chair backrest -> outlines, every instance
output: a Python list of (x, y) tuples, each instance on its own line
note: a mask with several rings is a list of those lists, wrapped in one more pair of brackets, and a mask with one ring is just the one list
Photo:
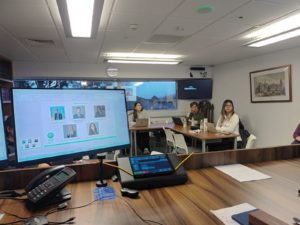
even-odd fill
[[(188, 154), (188, 148), (185, 140), (183, 135), (182, 134), (178, 134), (174, 133), (173, 135), (175, 142), (175, 144), (176, 152), (181, 153), (183, 153)], [(181, 151), (183, 150), (184, 152)]]
[(255, 136), (252, 134), (248, 137), (246, 147), (244, 148), (249, 149), (253, 148), (256, 140), (257, 139), (256, 136)]
[(173, 136), (174, 132), (169, 129), (168, 129), (164, 127), (163, 128), (163, 129), (165, 133), (167, 145), (173, 148), (175, 147), (175, 142)]

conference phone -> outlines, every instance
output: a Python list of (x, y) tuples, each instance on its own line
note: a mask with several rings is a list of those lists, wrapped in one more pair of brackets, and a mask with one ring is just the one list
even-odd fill
[(61, 202), (65, 200), (69, 200), (71, 197), (71, 193), (63, 189), (75, 176), (76, 172), (72, 169), (63, 165), (51, 168), (50, 168), (42, 172), (36, 177), (25, 187), (25, 191), (27, 195), (29, 202), (35, 204), (43, 203), (48, 202), (46, 203), (52, 202), (56, 200), (57, 202)]

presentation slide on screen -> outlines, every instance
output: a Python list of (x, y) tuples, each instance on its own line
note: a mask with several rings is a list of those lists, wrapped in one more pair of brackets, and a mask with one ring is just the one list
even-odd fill
[[(4, 121), (0, 121), (0, 161), (5, 160), (7, 160), (7, 154), (6, 143), (5, 134), (3, 122)], [(2, 104), (0, 101), (0, 119), (2, 120), (3, 118), (3, 113)]]
[(16, 127), (17, 147), (19, 161), (24, 161), (75, 153), (98, 149), (106, 149), (115, 146), (119, 146), (129, 144), (128, 123), (125, 102), (124, 91), (120, 90), (51, 90), (41, 89), (21, 90), (15, 89), (13, 93), (14, 107)]

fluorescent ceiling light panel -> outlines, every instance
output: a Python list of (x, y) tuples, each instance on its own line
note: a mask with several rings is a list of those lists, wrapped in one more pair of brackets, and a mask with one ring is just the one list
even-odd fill
[(276, 36), (254, 42), (247, 44), (247, 46), (252, 47), (261, 47), (275, 43), (281, 41), (295, 37), (300, 35), (300, 29), (297, 29), (295, 30), (281, 34), (277, 35)]
[(134, 60), (126, 59), (128, 60), (124, 59), (107, 59), (107, 62), (110, 63), (115, 63), (132, 64), (159, 64), (174, 65), (178, 64), (182, 61), (161, 61), (157, 60), (159, 61), (147, 60)]
[(290, 30), (300, 27), (300, 13), (293, 15), (280, 20), (269, 25), (263, 27), (252, 32), (245, 36), (245, 38), (255, 38), (260, 39), (273, 36)]
[(181, 55), (163, 54), (159, 54), (141, 53), (134, 53), (118, 52), (114, 52), (112, 53), (106, 53), (105, 56), (108, 57), (112, 58), (115, 57), (119, 57), (128, 58), (137, 59), (141, 58), (146, 59), (144, 58), (153, 59), (176, 59), (182, 57)]
[(66, 0), (67, 6), (70, 22), (71, 32), (73, 37), (91, 37), (92, 23), (94, 7), (94, 0)]

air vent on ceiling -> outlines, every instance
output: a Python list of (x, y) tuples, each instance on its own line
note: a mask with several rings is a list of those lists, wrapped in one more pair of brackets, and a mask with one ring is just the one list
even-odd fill
[(158, 34), (154, 35), (149, 39), (144, 43), (162, 44), (175, 43), (176, 43), (184, 39), (186, 37), (184, 36), (168, 35), (161, 35)]
[(27, 38), (29, 39), (25, 39), (26, 44), (32, 47), (38, 47), (53, 48), (57, 47), (57, 46), (54, 40), (47, 40), (37, 39), (33, 39)]

